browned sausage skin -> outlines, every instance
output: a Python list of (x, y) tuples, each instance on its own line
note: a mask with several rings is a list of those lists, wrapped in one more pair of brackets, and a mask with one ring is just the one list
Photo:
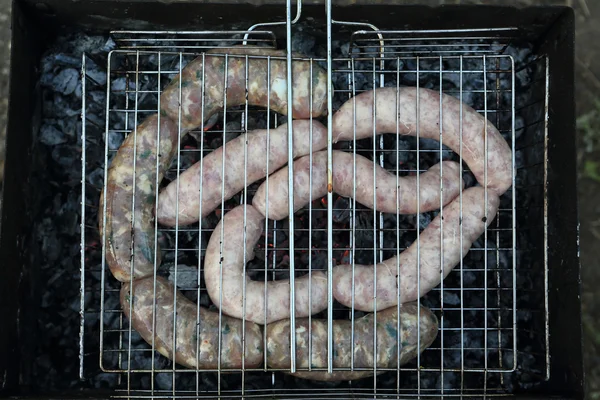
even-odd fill
[[(108, 170), (106, 193), (102, 192), (100, 196), (99, 213), (99, 232), (105, 235), (107, 265), (115, 278), (123, 282), (153, 274), (156, 257), (156, 266), (161, 264), (161, 253), (154, 248), (154, 218), (153, 213), (156, 195), (156, 183), (161, 181), (168, 164), (163, 161), (173, 159), (177, 149), (177, 127), (169, 118), (153, 115), (146, 119), (129, 134), (114, 157)], [(106, 232), (103, 231), (103, 207), (106, 194)], [(157, 153), (160, 158), (157, 171)], [(133, 264), (133, 276), (132, 273), (130, 259)], [(157, 135), (160, 135), (160, 140), (157, 144)], [(130, 254), (133, 243), (133, 255)], [(134, 194), (135, 202), (132, 208)], [(135, 185), (133, 181), (135, 173)]]
[[(365, 311), (381, 310), (402, 303), (413, 301), (427, 293), (441, 282), (440, 270), (444, 279), (468, 252), (474, 241), (482, 235), (489, 224), (494, 220), (499, 204), (499, 197), (492, 193), (488, 193), (486, 206), (485, 197), (485, 189), (478, 185), (467, 189), (442, 210), (419, 235), (419, 249), (415, 240), (408, 249), (400, 253), (399, 259), (395, 256), (378, 264), (376, 274), (373, 265), (354, 265), (354, 276), (352, 265), (346, 264), (336, 266), (333, 270), (333, 296), (340, 303), (349, 307), (354, 304), (354, 309)], [(376, 308), (373, 295), (376, 278)], [(443, 240), (440, 244), (440, 230), (443, 234)], [(462, 227), (462, 255), (461, 252), (461, 225)], [(442, 264), (440, 266), (440, 259), (443, 252)], [(351, 297), (354, 289), (354, 302)]]
[[(263, 232), (265, 221), (264, 216), (252, 206), (243, 204), (227, 212), (214, 230), (207, 246), (204, 264), (205, 281), (208, 293), (214, 304), (222, 310), (224, 314), (261, 324), (268, 323), (290, 317), (290, 279), (266, 282), (266, 296), (265, 294), (265, 282), (254, 281), (243, 273), (244, 263), (244, 234), (245, 236), (245, 259), (246, 263), (253, 259), (255, 246)], [(324, 310), (327, 306), (327, 277), (322, 271), (312, 271), (311, 275), (295, 278), (295, 307), (296, 317), (304, 317)], [(245, 309), (243, 287), (245, 283)], [(222, 254), (220, 248), (223, 244)]]
[[(219, 313), (210, 311), (189, 300), (168, 281), (158, 275), (156, 279), (156, 296), (154, 296), (154, 278), (148, 277), (123, 284), (120, 294), (121, 305), (127, 318), (131, 321), (132, 328), (151, 346), (154, 338), (155, 349), (164, 356), (187, 368), (214, 369), (219, 368), (219, 340), (221, 340), (220, 367), (226, 369), (250, 368), (259, 366), (263, 360), (263, 340), (261, 326), (246, 321), (244, 333), (241, 320), (221, 315), (221, 327), (219, 332)], [(175, 353), (173, 349), (173, 337), (175, 323)], [(242, 364), (242, 353), (244, 353), (244, 359)]]
[[(288, 140), (287, 123), (276, 128), (268, 130), (257, 130), (249, 132), (247, 136), (241, 135), (212, 152), (183, 172), (160, 193), (157, 214), (158, 222), (167, 226), (176, 226), (177, 203), (178, 205), (179, 225), (191, 224), (212, 212), (222, 201), (227, 200), (247, 186), (267, 176), (267, 164), (269, 173), (276, 171), (288, 163)], [(310, 153), (312, 137), (312, 151), (324, 149), (327, 144), (327, 129), (317, 120), (294, 120), (293, 125), (293, 158)], [(225, 151), (225, 165), (223, 165), (223, 151)], [(245, 146), (248, 157), (244, 158)], [(202, 194), (202, 205), (199, 199)]]
[[(373, 96), (376, 100), (375, 127), (375, 135), (384, 133), (417, 136), (440, 141), (440, 93), (429, 89), (410, 87), (399, 88), (398, 98), (396, 88), (379, 88), (362, 93), (345, 102), (332, 117), (332, 128), (334, 141), (352, 140), (356, 134), (356, 140), (373, 136)], [(462, 146), (462, 157), (481, 186), (486, 186), (499, 197), (512, 185), (511, 149), (494, 125), (475, 110), (453, 96), (442, 94), (442, 143), (460, 155)], [(417, 119), (417, 103), (420, 111)], [(462, 109), (462, 124), (460, 118)]]
[[(191, 61), (182, 71), (180, 75), (174, 78), (161, 94), (161, 111), (175, 121), (179, 121), (180, 88), (181, 86), (181, 121), (183, 129), (193, 129), (201, 126), (203, 116), (205, 121), (214, 114), (222, 110), (226, 103), (227, 108), (246, 104), (246, 70), (248, 79), (248, 104), (254, 106), (269, 107), (273, 111), (287, 115), (287, 65), (285, 50), (258, 48), (237, 47), (225, 50), (219, 49), (211, 50)], [(316, 63), (300, 59), (302, 55), (293, 53), (292, 76), (293, 118), (298, 119), (317, 118), (327, 114), (327, 76), (325, 70)], [(225, 98), (225, 78), (227, 78), (227, 94)], [(246, 68), (246, 56), (248, 56), (248, 64)], [(267, 56), (275, 57), (267, 61)], [(204, 103), (202, 98), (204, 84)], [(312, 94), (312, 111), (310, 100)], [(201, 112), (204, 104), (204, 114)]]
[[(376, 313), (370, 313), (354, 320), (354, 342), (352, 342), (352, 322), (348, 320), (334, 320), (333, 325), (333, 362), (334, 372), (330, 374), (325, 371), (308, 371), (309, 361), (312, 368), (327, 368), (328, 352), (327, 320), (303, 318), (296, 319), (296, 362), (297, 372), (291, 375), (301, 378), (323, 381), (334, 381), (358, 379), (375, 375), (372, 368), (396, 368), (407, 363), (432, 344), (437, 337), (438, 323), (436, 316), (428, 309), (414, 302), (400, 305), (400, 318), (398, 318), (398, 307), (393, 307)], [(267, 364), (273, 369), (289, 369), (291, 365), (290, 352), (290, 320), (286, 319), (267, 325)], [(354, 368), (367, 370), (351, 371), (352, 363), (352, 355), (354, 355)], [(376, 354), (374, 354), (375, 331), (377, 336)], [(335, 368), (347, 368), (347, 371), (335, 371)], [(309, 337), (311, 341), (309, 354)]]
[[(354, 155), (343, 151), (332, 150), (333, 162), (332, 176), (334, 192), (341, 196), (355, 198), (358, 203), (381, 212), (407, 214), (431, 211), (439, 208), (441, 199), (445, 205), (455, 198), (461, 190), (459, 177), (460, 167), (458, 163), (451, 161), (444, 161), (433, 166), (419, 176), (403, 177), (398, 177), (398, 186), (396, 182), (396, 176), (359, 154)], [(298, 211), (310, 202), (327, 195), (327, 151), (320, 151), (312, 154), (312, 187), (311, 184), (311, 155), (305, 155), (294, 162), (294, 210)], [(288, 217), (288, 167), (284, 167), (269, 177), (268, 219), (279, 220)], [(253, 200), (253, 206), (263, 214), (267, 215), (266, 181), (258, 188)], [(373, 170), (375, 170), (376, 181), (373, 185)], [(419, 186), (420, 197), (417, 197), (417, 181)], [(439, 189), (441, 184), (443, 188), (443, 196)], [(356, 165), (356, 174), (353, 172)]]

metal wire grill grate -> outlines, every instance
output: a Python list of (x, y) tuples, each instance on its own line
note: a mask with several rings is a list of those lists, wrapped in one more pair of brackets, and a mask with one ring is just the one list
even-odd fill
[(384, 49), (385, 56), (431, 56), (432, 54), (444, 56), (455, 56), (494, 55), (503, 54), (514, 39), (517, 28), (509, 27), (505, 28), (434, 30), (412, 30), (400, 31), (370, 30), (361, 30), (354, 32), (351, 36), (351, 46), (358, 54), (366, 56), (377, 56)]
[[(484, 392), (491, 395), (505, 392), (504, 378), (518, 368), (517, 329), (517, 311), (544, 313), (543, 308), (536, 310), (529, 304), (517, 309), (517, 289), (516, 190), (511, 189), (504, 196), (494, 222), (471, 248), (470, 252), (442, 283), (419, 301), (438, 315), (440, 327), (436, 341), (410, 364), (389, 369), (390, 373), (363, 380), (368, 382), (336, 387), (326, 397), (374, 393), (383, 395), (396, 393), (453, 395)], [(351, 47), (353, 58), (337, 57), (332, 59), (333, 105), (334, 110), (351, 97), (377, 87), (417, 86), (430, 88), (459, 98), (493, 122), (514, 150), (517, 130), (515, 113), (532, 105), (517, 106), (514, 59), (510, 56), (497, 53), (506, 50), (507, 42), (482, 55), (463, 55), (444, 50), (434, 55), (420, 56), (386, 42), (384, 58), (359, 45)], [(399, 217), (374, 211), (341, 196), (334, 195), (332, 208), (334, 232), (328, 232), (328, 206), (326, 197), (318, 199), (294, 216), (294, 233), (290, 234), (288, 221), (268, 221), (266, 233), (257, 246), (255, 259), (247, 265), (246, 272), (260, 281), (287, 278), (290, 261), (297, 276), (327, 267), (328, 243), (332, 243), (335, 262), (379, 262), (406, 249), (436, 213)], [(88, 248), (82, 263), (87, 281), (92, 276), (102, 279), (99, 285), (82, 284), (83, 290), (101, 290), (101, 302), (96, 309), (82, 304), (83, 313), (100, 315), (99, 358), (102, 371), (121, 373), (123, 387), (128, 395), (151, 396), (166, 393), (183, 397), (214, 393), (257, 396), (272, 394), (295, 396), (301, 391), (312, 398), (326, 389), (288, 388), (287, 378), (268, 367), (246, 368), (229, 377), (223, 371), (201, 372), (181, 367), (160, 356), (131, 329), (118, 301), (120, 286), (101, 261), (98, 247)], [(93, 136), (84, 128), (84, 142), (98, 150), (105, 148), (105, 166), (109, 164), (122, 141), (144, 118), (157, 112), (160, 92), (195, 55), (202, 45), (184, 39), (186, 52), (181, 51), (179, 43), (144, 42), (133, 51), (126, 36), (119, 38), (124, 48), (110, 53), (108, 63), (105, 137)], [(238, 204), (250, 202), (261, 180), (223, 204), (203, 220), (201, 230), (197, 225), (174, 228), (159, 228), (156, 238), (164, 253), (160, 274), (169, 277), (188, 298), (207, 308), (211, 303), (203, 281), (202, 264), (208, 240), (219, 219)], [(197, 161), (235, 137), (259, 128), (275, 128), (287, 120), (274, 112), (245, 106), (227, 110), (209, 132), (193, 130), (182, 143), (178, 156), (166, 175), (170, 182)], [(375, 141), (368, 139), (341, 144), (337, 149), (364, 156), (398, 176), (421, 174), (437, 161), (454, 157), (448, 149), (422, 139), (402, 142), (390, 139), (390, 135), (380, 135)], [(358, 318), (362, 313), (334, 303), (333, 319)], [(88, 227), (82, 237), (82, 245), (88, 245), (92, 227)], [(328, 59), (310, 58), (313, 63), (325, 66)], [(82, 211), (95, 213), (93, 204)], [(208, 43), (219, 43), (218, 38), (211, 36)], [(395, 41), (399, 33), (387, 32)], [(531, 82), (532, 86), (546, 81), (541, 79)], [(539, 118), (527, 126), (539, 126)], [(93, 203), (96, 193), (86, 196)], [(325, 313), (312, 318), (328, 318)], [(291, 247), (295, 256), (290, 260)], [(352, 37), (368, 34), (360, 32)]]

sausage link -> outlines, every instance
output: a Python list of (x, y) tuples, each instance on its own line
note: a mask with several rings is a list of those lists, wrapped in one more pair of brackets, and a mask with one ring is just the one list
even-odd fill
[[(269, 172), (276, 171), (287, 163), (288, 159), (287, 123), (275, 129), (251, 131), (247, 136), (241, 135), (212, 152), (183, 172), (160, 193), (157, 216), (159, 223), (168, 226), (176, 226), (177, 192), (179, 185), (179, 225), (185, 225), (193, 223), (212, 212), (222, 201), (227, 200), (246, 187), (267, 175), (267, 161)], [(293, 124), (293, 154), (294, 158), (310, 153), (311, 133), (312, 135), (312, 151), (324, 149), (327, 144), (327, 130), (319, 121), (295, 120)], [(202, 214), (200, 217), (200, 193), (202, 197)], [(244, 148), (247, 144), (247, 159), (244, 158)], [(225, 151), (225, 166), (223, 169), (223, 151)], [(267, 137), (270, 142), (267, 150)], [(221, 192), (224, 182), (224, 193)]]
[[(401, 305), (398, 320), (398, 307), (393, 307), (376, 313), (376, 332), (374, 328), (375, 313), (370, 313), (354, 321), (354, 335), (352, 339), (352, 320), (333, 320), (333, 368), (349, 369), (345, 371), (334, 370), (331, 374), (326, 371), (305, 371), (300, 369), (308, 369), (309, 363), (314, 368), (327, 368), (328, 354), (327, 320), (302, 318), (296, 320), (296, 360), (297, 372), (290, 375), (301, 378), (322, 381), (335, 381), (359, 379), (374, 375), (374, 367), (381, 368), (396, 368), (407, 363), (432, 344), (437, 337), (438, 323), (436, 316), (427, 308), (414, 302)], [(268, 324), (266, 331), (267, 339), (267, 363), (271, 368), (282, 369), (289, 369), (291, 364), (290, 357), (290, 319)], [(350, 371), (354, 355), (354, 368), (363, 370)], [(376, 354), (373, 353), (376, 333)], [(311, 350), (309, 354), (309, 339)]]
[[(399, 259), (395, 256), (378, 264), (375, 276), (373, 265), (339, 265), (333, 268), (333, 296), (338, 302), (349, 307), (353, 304), (355, 310), (371, 311), (375, 309), (373, 290), (376, 278), (376, 310), (380, 310), (402, 303), (413, 301), (424, 295), (441, 282), (440, 270), (445, 278), (467, 253), (475, 240), (482, 235), (485, 229), (494, 220), (499, 204), (499, 197), (490, 191), (487, 195), (487, 208), (485, 200), (485, 190), (478, 185), (467, 189), (442, 210), (419, 235), (419, 242), (415, 241), (404, 251), (400, 253)], [(352, 302), (352, 281), (354, 275), (354, 302)], [(443, 265), (440, 265), (441, 246), (443, 246)], [(443, 233), (443, 240), (440, 244), (440, 229)], [(462, 225), (462, 249), (460, 238)], [(396, 272), (399, 264), (400, 277)]]
[[(177, 128), (169, 118), (154, 115), (147, 118), (125, 139), (112, 161), (107, 173), (106, 193), (101, 193), (98, 216), (100, 233), (105, 235), (107, 265), (114, 277), (123, 282), (153, 274), (155, 257), (157, 267), (161, 262), (161, 252), (155, 251), (154, 238), (154, 219), (153, 212), (155, 204), (156, 182), (161, 182), (168, 164), (163, 160), (172, 159), (176, 153)], [(103, 217), (104, 194), (106, 194), (106, 233), (103, 229)], [(159, 155), (158, 171), (156, 170), (157, 154)], [(133, 276), (131, 267), (130, 259), (133, 263)], [(161, 138), (157, 144), (157, 133)], [(133, 245), (133, 258), (131, 254), (131, 245)], [(135, 185), (133, 179), (135, 173)]]
[[(373, 95), (376, 99), (375, 134), (389, 133), (416, 136), (440, 141), (440, 101), (442, 101), (442, 143), (459, 154), (462, 144), (462, 157), (481, 186), (486, 186), (500, 197), (512, 185), (511, 149), (494, 125), (469, 106), (452, 96), (440, 93), (430, 89), (410, 87), (399, 88), (399, 104), (397, 104), (397, 89), (389, 87), (364, 92), (345, 102), (332, 117), (332, 128), (334, 141), (352, 140), (356, 134), (356, 140), (373, 136)], [(420, 118), (417, 132), (417, 101), (419, 105)], [(486, 177), (486, 159), (487, 161), (487, 180)], [(460, 111), (462, 107), (462, 122)], [(356, 117), (353, 110), (356, 109)]]
[[(251, 205), (240, 205), (226, 213), (213, 232), (207, 246), (204, 264), (204, 274), (207, 291), (213, 303), (229, 316), (241, 318), (260, 324), (264, 324), (290, 317), (290, 279), (267, 282), (265, 294), (265, 282), (254, 281), (244, 274), (244, 265), (253, 259), (255, 246), (263, 232), (265, 217)], [(322, 272), (313, 270), (311, 280), (308, 274), (295, 279), (295, 307), (296, 317), (304, 317), (324, 310), (327, 306), (327, 276)], [(243, 287), (245, 283), (245, 312), (244, 308)], [(244, 236), (246, 249), (244, 255)], [(223, 247), (222, 254), (220, 250), (221, 243)], [(310, 285), (310, 299), (309, 303), (309, 283)], [(221, 226), (224, 232), (221, 236)], [(222, 278), (222, 288), (219, 282)], [(308, 310), (311, 303), (312, 309)]]
[[(342, 151), (334, 150), (332, 176), (334, 192), (343, 197), (354, 197), (353, 189), (356, 188), (356, 201), (369, 208), (388, 213), (397, 213), (397, 205), (399, 214), (408, 214), (431, 211), (439, 207), (442, 194), (439, 189), (441, 175), (443, 188), (443, 205), (447, 204), (461, 192), (459, 175), (460, 171), (459, 164), (452, 161), (444, 161), (433, 166), (417, 178), (417, 176), (398, 177), (398, 187), (396, 183), (396, 176), (361, 155), (356, 154), (356, 162), (353, 154)], [(327, 195), (327, 151), (320, 151), (312, 154), (312, 187), (310, 183), (310, 155), (303, 156), (294, 162), (294, 210), (298, 211), (311, 201)], [(288, 216), (288, 166), (269, 176), (268, 219), (279, 220)], [(257, 189), (252, 205), (266, 217), (266, 181)], [(420, 199), (417, 203), (417, 181), (419, 184)], [(375, 169), (376, 183), (373, 185), (373, 169)], [(354, 164), (356, 168), (356, 181), (354, 182)], [(376, 205), (374, 201), (374, 190), (376, 194)]]
[[(155, 349), (164, 356), (185, 367), (203, 369), (215, 369), (219, 367), (219, 340), (221, 340), (220, 367), (226, 369), (250, 368), (260, 366), (264, 357), (262, 331), (261, 326), (247, 322), (243, 333), (242, 321), (222, 315), (220, 331), (219, 328), (219, 313), (213, 312), (190, 301), (167, 280), (159, 276), (156, 279), (156, 296), (154, 296), (154, 281), (152, 276), (123, 284), (120, 294), (121, 305), (132, 326), (150, 346), (154, 338)], [(174, 322), (175, 326), (175, 353), (173, 349), (173, 338)], [(242, 364), (242, 351), (245, 358)]]
[[(179, 121), (180, 87), (181, 85), (181, 125), (183, 129), (193, 129), (201, 126), (203, 117), (205, 121), (211, 116), (223, 109), (226, 99), (226, 107), (232, 107), (245, 104), (247, 95), (248, 104), (252, 106), (268, 107), (273, 111), (287, 115), (287, 70), (286, 51), (261, 48), (235, 47), (226, 50), (220, 49), (211, 50), (188, 63), (181, 73), (170, 82), (161, 95), (161, 111), (175, 121)], [(312, 63), (312, 80), (310, 61), (295, 59), (292, 64), (293, 110), (292, 116), (297, 119), (317, 118), (327, 114), (327, 78), (326, 71), (316, 63)], [(246, 96), (246, 55), (249, 59), (247, 69), (248, 91)], [(227, 75), (227, 93), (225, 98), (225, 79)], [(301, 58), (300, 54), (294, 53), (293, 58)], [(202, 102), (202, 93), (203, 83), (205, 98)], [(267, 61), (266, 56), (274, 57)], [(312, 112), (310, 101), (312, 95)]]

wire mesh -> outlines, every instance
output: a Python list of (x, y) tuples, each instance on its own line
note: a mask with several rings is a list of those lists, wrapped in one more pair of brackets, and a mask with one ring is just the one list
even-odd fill
[[(502, 394), (506, 391), (505, 379), (519, 367), (517, 337), (527, 335), (527, 328), (517, 328), (517, 312), (530, 313), (536, 322), (547, 323), (547, 309), (534, 297), (517, 296), (518, 281), (523, 274), (543, 274), (545, 262), (530, 269), (517, 268), (517, 257), (521, 257), (517, 239), (516, 192), (544, 186), (529, 175), (534, 181), (519, 187), (520, 181), (504, 195), (494, 222), (441, 284), (418, 301), (433, 311), (439, 319), (439, 332), (433, 344), (408, 365), (376, 369), (386, 374), (328, 389), (313, 383), (290, 389), (289, 377), (264, 363), (260, 367), (239, 369), (233, 375), (224, 369), (200, 370), (184, 368), (157, 354), (130, 326), (118, 301), (120, 285), (105, 267), (91, 226), (81, 231), (84, 248), (82, 290), (100, 290), (103, 298), (97, 307), (82, 303), (83, 315), (95, 314), (100, 317), (99, 353), (92, 352), (104, 372), (120, 373), (123, 396), (149, 397), (167, 395), (184, 398), (218, 394), (257, 397), (274, 395), (294, 397), (303, 395), (312, 398), (326, 392), (328, 397), (406, 394), (452, 396), (471, 393)], [(335, 90), (330, 100), (334, 110), (357, 94), (379, 87), (420, 86), (457, 97), (491, 120), (511, 146), (517, 169), (544, 169), (544, 162), (522, 165), (520, 155), (529, 148), (538, 155), (542, 141), (515, 147), (515, 138), (543, 137), (545, 117), (537, 113), (546, 93), (544, 71), (536, 71), (537, 79), (525, 86), (537, 97), (530, 102), (517, 95), (514, 59), (502, 54), (508, 43), (495, 44), (482, 54), (451, 51), (444, 47), (433, 50), (425, 44), (426, 57), (385, 40), (386, 54), (356, 44), (351, 47), (352, 57), (319, 58), (307, 57), (310, 62), (325, 67), (329, 61)], [(244, 266), (244, 273), (261, 282), (288, 278), (290, 260), (296, 277), (328, 268), (327, 263), (378, 263), (405, 250), (438, 212), (399, 217), (365, 208), (352, 199), (332, 193), (311, 202), (289, 220), (265, 220), (265, 233), (258, 242), (254, 259)], [(124, 48), (111, 52), (107, 64), (106, 130), (83, 129), (83, 153), (105, 149), (105, 166), (109, 165), (120, 144), (144, 118), (158, 112), (160, 92), (205, 46), (196, 44), (206, 39), (196, 32), (192, 42), (184, 32), (184, 43), (161, 41), (161, 32), (150, 33), (155, 37), (150, 45), (145, 39), (131, 47), (144, 33), (136, 34), (130, 42), (126, 31), (118, 40)], [(172, 228), (158, 227), (156, 239), (164, 253), (160, 270), (187, 298), (205, 307), (211, 306), (203, 275), (203, 261), (209, 239), (219, 220), (239, 204), (249, 204), (263, 180), (259, 180), (215, 209), (199, 224)], [(166, 174), (166, 182), (173, 181), (186, 169), (236, 137), (252, 134), (252, 129), (275, 129), (287, 120), (273, 111), (250, 106), (246, 103), (223, 112), (210, 131), (192, 130), (180, 143), (176, 160)], [(423, 140), (395, 140), (392, 135), (378, 135), (375, 140), (348, 141), (335, 149), (365, 157), (399, 177), (424, 173), (435, 161), (456, 157), (446, 147)], [(329, 309), (331, 319), (355, 320), (365, 313), (353, 311), (336, 302)], [(492, 38), (481, 32), (455, 32), (478, 43)], [(379, 32), (377, 44), (384, 38), (410, 37), (409, 32)], [(85, 212), (94, 214), (94, 199), (100, 194), (86, 195), (84, 186)], [(90, 275), (101, 275), (102, 285), (91, 288), (86, 283)], [(230, 43), (210, 34), (206, 42), (227, 47)], [(84, 349), (85, 330), (82, 317), (82, 367), (90, 355)], [(524, 351), (549, 356), (545, 344)], [(516, 116), (524, 111), (535, 110), (518, 121), (526, 123), (516, 127)], [(351, 40), (358, 43), (358, 37), (374, 35), (361, 30)], [(522, 67), (539, 70), (540, 60)], [(99, 125), (84, 114), (85, 126)], [(327, 313), (309, 316), (327, 320)], [(459, 40), (453, 34), (442, 40)], [(93, 236), (96, 247), (87, 246)], [(244, 36), (236, 32), (236, 41)]]

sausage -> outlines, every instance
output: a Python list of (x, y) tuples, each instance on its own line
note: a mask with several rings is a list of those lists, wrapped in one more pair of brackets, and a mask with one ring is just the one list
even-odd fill
[[(354, 341), (352, 341), (352, 320), (333, 320), (333, 363), (334, 371), (330, 374), (325, 371), (308, 371), (309, 361), (313, 368), (327, 368), (327, 351), (328, 347), (327, 320), (302, 318), (296, 319), (296, 373), (290, 374), (299, 378), (326, 381), (354, 380), (374, 375), (375, 358), (377, 368), (396, 368), (407, 363), (432, 344), (437, 337), (438, 321), (435, 315), (427, 308), (413, 302), (400, 305), (400, 317), (398, 321), (398, 307), (392, 307), (374, 314), (370, 313), (354, 321)], [(290, 359), (290, 319), (268, 324), (266, 329), (267, 343), (267, 364), (274, 369), (289, 369), (291, 364)], [(366, 368), (367, 370), (351, 371), (352, 361), (352, 354), (354, 354), (354, 368)], [(376, 318), (376, 354), (374, 354), (374, 324)], [(309, 354), (309, 340), (312, 336), (311, 351)], [(345, 367), (347, 371), (334, 370)], [(311, 330), (309, 337), (309, 323)]]
[[(212, 212), (222, 201), (227, 200), (246, 187), (267, 175), (267, 160), (269, 172), (276, 171), (288, 162), (288, 142), (287, 123), (275, 129), (267, 130), (257, 130), (247, 133), (247, 160), (244, 156), (245, 135), (241, 135), (212, 152), (183, 172), (160, 193), (157, 212), (158, 223), (168, 226), (176, 226), (176, 219), (177, 192), (179, 188), (179, 225), (192, 224)], [(327, 130), (319, 121), (295, 120), (293, 124), (293, 156), (298, 157), (309, 153), (312, 134), (312, 150), (316, 151), (327, 147)], [(200, 215), (200, 192), (202, 196), (202, 215)], [(225, 148), (225, 168), (223, 169), (223, 152)], [(223, 180), (225, 184), (222, 199), (222, 188)], [(269, 147), (267, 152), (267, 138), (269, 142)], [(243, 171), (246, 163), (246, 173)]]
[[(213, 303), (227, 315), (261, 324), (266, 324), (290, 317), (290, 279), (265, 282), (254, 281), (244, 274), (244, 263), (252, 260), (254, 256), (253, 250), (261, 235), (265, 224), (265, 217), (251, 205), (242, 204), (227, 212), (212, 233), (207, 246), (204, 264), (204, 274), (207, 291)], [(312, 271), (310, 275), (295, 278), (295, 317), (304, 317), (327, 309), (327, 277), (322, 271)], [(244, 281), (246, 286), (245, 293), (245, 315), (244, 312), (243, 289)], [(244, 229), (246, 230), (245, 245), (245, 260), (244, 257)], [(221, 241), (223, 248), (222, 254), (220, 250)], [(309, 283), (311, 286), (309, 303)], [(311, 303), (313, 308), (308, 310)], [(244, 210), (246, 215), (244, 224)], [(220, 284), (222, 278), (222, 289)]]
[[(248, 85), (247, 101), (249, 105), (264, 107), (287, 116), (287, 71), (286, 50), (241, 47), (211, 50), (189, 62), (178, 76), (174, 78), (164, 90), (161, 96), (161, 111), (175, 121), (179, 121), (180, 87), (181, 85), (181, 127), (185, 130), (197, 128), (202, 125), (203, 115), (205, 121), (211, 116), (224, 109), (226, 99), (226, 107), (244, 105), (246, 100), (246, 54), (249, 58), (247, 71)], [(327, 78), (326, 71), (316, 63), (297, 59), (292, 61), (292, 78), (293, 118), (298, 119), (318, 118), (327, 114)], [(224, 94), (225, 76), (227, 76), (227, 98)], [(202, 111), (202, 94), (204, 82), (204, 115)], [(293, 52), (293, 57), (298, 58), (303, 56)], [(274, 57), (267, 61), (266, 56)], [(312, 113), (310, 100), (312, 94)], [(227, 65), (227, 75), (224, 73)]]
[[(150, 275), (161, 262), (161, 255), (154, 245), (154, 215), (156, 196), (156, 182), (161, 182), (165, 171), (172, 162), (177, 150), (177, 135), (185, 136), (191, 129), (201, 126), (203, 121), (214, 121), (213, 116), (224, 107), (223, 85), (225, 58), (217, 55), (201, 55), (189, 63), (161, 94), (160, 115), (151, 115), (135, 129), (136, 134), (130, 134), (120, 147), (108, 170), (106, 193), (101, 192), (99, 220), (100, 233), (105, 231), (106, 257), (110, 269), (117, 280), (124, 282)], [(274, 111), (287, 114), (286, 99), (286, 60), (271, 60), (270, 65), (266, 60), (253, 58), (248, 63), (248, 98), (251, 105), (267, 106), (267, 66), (271, 68), (271, 104)], [(311, 64), (307, 61), (297, 61), (293, 64), (294, 108), (294, 118), (307, 118), (311, 115), (309, 94), (313, 95), (312, 117), (317, 117), (326, 111), (326, 89), (323, 69), (316, 65), (312, 66), (312, 82), (310, 72)], [(227, 107), (243, 104), (246, 96), (246, 58), (232, 58), (228, 62)], [(238, 48), (230, 51), (236, 54), (265, 55), (286, 55), (282, 50)], [(179, 126), (179, 93), (180, 80), (182, 89), (181, 126)], [(106, 226), (103, 222), (103, 198), (106, 194)], [(206, 84), (204, 112), (202, 98), (202, 81)], [(157, 135), (160, 124), (160, 136), (157, 144)], [(204, 58), (207, 68), (202, 68)], [(135, 189), (135, 203), (132, 208)], [(155, 162), (158, 154), (159, 162)]]
[[(156, 276), (156, 296), (154, 296), (154, 277), (141, 278), (130, 283), (124, 283), (120, 292), (121, 307), (132, 326), (150, 346), (154, 338), (155, 349), (161, 354), (179, 364), (189, 368), (214, 369), (219, 368), (219, 338), (221, 341), (220, 368), (250, 368), (260, 366), (264, 358), (262, 328), (258, 325), (246, 321), (244, 336), (242, 321), (222, 315), (220, 332), (219, 328), (219, 314), (197, 305), (188, 299), (169, 282), (164, 278)], [(176, 351), (173, 355), (173, 325), (176, 320)], [(242, 350), (245, 358), (242, 363)], [(155, 323), (153, 330), (153, 318)]]
[[(107, 263), (114, 277), (122, 282), (147, 276), (153, 273), (155, 255), (157, 267), (161, 262), (161, 252), (155, 251), (154, 234), (154, 218), (153, 213), (156, 195), (156, 181), (160, 182), (168, 165), (164, 160), (173, 158), (177, 150), (177, 128), (169, 118), (155, 114), (147, 118), (124, 140), (112, 161), (107, 173), (106, 200), (106, 227), (105, 238)], [(104, 231), (103, 218), (104, 190), (100, 194), (99, 214), (99, 228), (101, 235)], [(156, 170), (158, 153), (161, 159)], [(130, 262), (131, 257), (133, 262), (133, 275)], [(133, 241), (133, 258), (130, 254)], [(161, 135), (157, 146), (157, 134)], [(132, 209), (134, 194), (136, 199)], [(135, 172), (135, 185), (133, 180)]]
[[(487, 194), (487, 209), (485, 203), (485, 189), (477, 185), (465, 190), (462, 195), (462, 216), (461, 212), (461, 197), (457, 197), (439, 213), (419, 235), (419, 249), (416, 241), (399, 255), (399, 259), (395, 256), (377, 264), (376, 276), (377, 310), (382, 310), (400, 303), (411, 302), (424, 295), (441, 282), (440, 270), (445, 278), (461, 259), (460, 229), (462, 224), (462, 257), (467, 254), (474, 241), (482, 235), (485, 229), (493, 221), (499, 206), (499, 197), (489, 190)], [(349, 307), (353, 304), (355, 310), (371, 311), (375, 309), (373, 294), (375, 276), (373, 265), (354, 265), (354, 303), (352, 303), (352, 265), (344, 264), (333, 267), (333, 297), (340, 303)], [(440, 256), (442, 252), (440, 245), (440, 232), (443, 228), (443, 268), (440, 264)], [(421, 264), (417, 267), (417, 255)], [(397, 266), (399, 262), (399, 269), (399, 277)]]
[[(442, 94), (441, 99), (439, 92), (423, 88), (405, 87), (399, 89), (399, 105), (396, 100), (396, 88), (389, 87), (376, 89), (362, 93), (345, 102), (332, 117), (332, 129), (334, 141), (354, 139), (354, 125), (356, 125), (356, 140), (373, 136), (373, 95), (376, 99), (376, 134), (397, 132), (402, 135), (417, 136), (417, 99), (419, 104), (419, 137), (440, 140), (440, 101), (442, 101), (442, 143), (459, 154), (462, 145), (462, 157), (481, 186), (486, 186), (499, 197), (512, 185), (511, 149), (495, 126), (472, 108), (449, 95)], [(462, 141), (461, 136), (460, 110), (462, 106)], [(487, 181), (485, 175), (486, 159), (487, 157)], [(356, 120), (354, 114), (356, 108)]]
[[(417, 203), (417, 176), (399, 177), (397, 185), (395, 175), (357, 153), (355, 162), (353, 154), (337, 150), (332, 150), (332, 171), (333, 191), (341, 196), (354, 197), (353, 187), (356, 188), (356, 201), (369, 208), (388, 213), (397, 213), (397, 205), (399, 214), (409, 214), (439, 209), (441, 193), (439, 189), (441, 174), (443, 189), (443, 204), (447, 204), (458, 195), (461, 189), (459, 175), (460, 171), (458, 162), (446, 161), (435, 165), (418, 177), (420, 198)], [(294, 210), (298, 211), (311, 201), (327, 195), (327, 151), (320, 151), (312, 154), (312, 197), (310, 189), (310, 155), (303, 156), (294, 162)], [(288, 216), (288, 166), (269, 176), (268, 219), (280, 220)], [(254, 207), (266, 216), (266, 181), (257, 190), (252, 203)], [(376, 183), (373, 185), (373, 169), (375, 169)], [(356, 165), (356, 181), (354, 182), (354, 165)], [(376, 193), (376, 205), (374, 201), (374, 189)]]

